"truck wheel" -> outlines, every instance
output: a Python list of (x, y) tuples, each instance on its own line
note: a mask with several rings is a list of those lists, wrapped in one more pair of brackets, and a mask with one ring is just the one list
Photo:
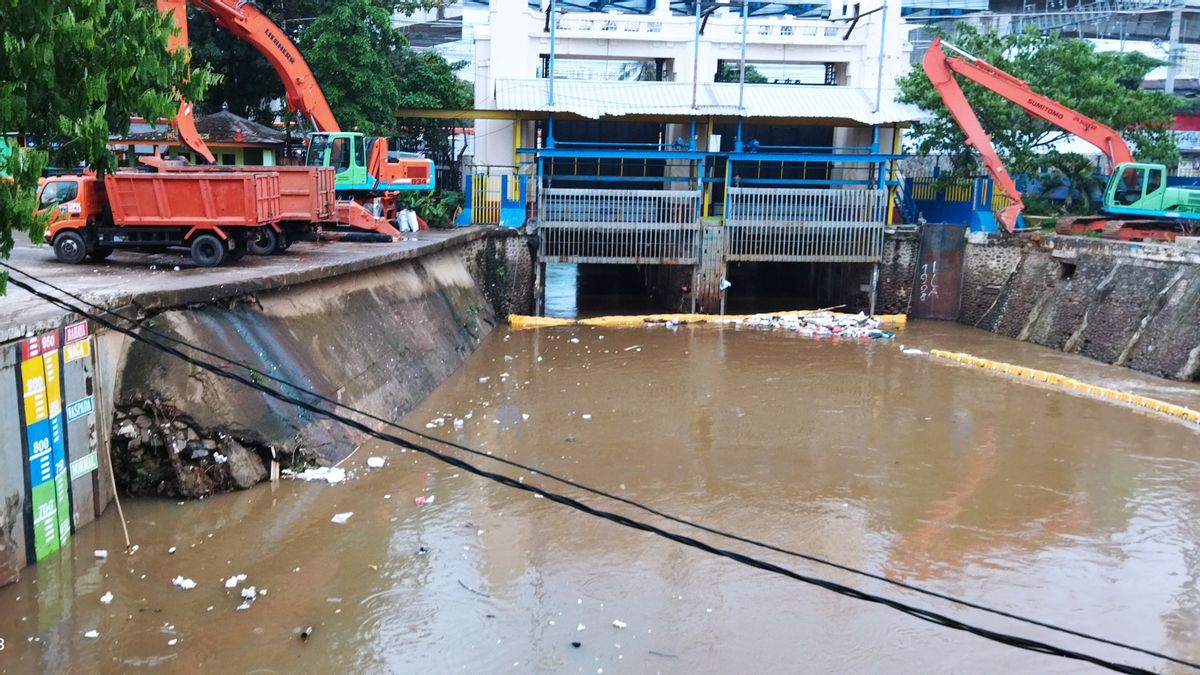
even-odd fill
[(57, 259), (63, 263), (74, 264), (82, 263), (87, 254), (86, 245), (82, 236), (77, 231), (69, 230), (57, 235), (54, 240), (54, 251)]
[(193, 261), (200, 267), (214, 267), (220, 265), (226, 258), (226, 247), (223, 241), (215, 235), (206, 233), (195, 236), (190, 246), (190, 254)]
[(275, 252), (280, 253), (289, 249), (292, 243), (292, 239), (286, 231), (279, 234)]
[(230, 238), (233, 246), (227, 253), (226, 262), (236, 262), (244, 258), (248, 250), (248, 240), (244, 238), (236, 238)]
[(97, 261), (101, 261), (109, 257), (114, 252), (114, 248), (110, 246), (96, 246), (87, 256), (92, 260)]
[(270, 255), (276, 252), (279, 240), (277, 233), (271, 227), (262, 227), (258, 233), (247, 239), (247, 246), (250, 253), (260, 256)]

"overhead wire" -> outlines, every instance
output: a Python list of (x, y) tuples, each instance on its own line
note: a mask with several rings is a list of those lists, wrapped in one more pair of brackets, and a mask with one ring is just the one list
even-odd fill
[(529, 486), (506, 476), (481, 469), (462, 460), (401, 438), (372, 429), (361, 423), (263, 385), (255, 378), (266, 378), (341, 408), (425, 439), (505, 464), (639, 509), (656, 516), (718, 536), (838, 569), (960, 605), (1051, 630), (1152, 656), (1197, 669), (1200, 665), (1165, 654), (990, 608), (817, 557), (793, 551), (729, 533), (662, 512), (629, 499), (608, 493), (539, 469), (429, 435), (343, 404), (224, 356), (187, 343), (143, 325), (138, 321), (92, 303), (0, 260), (1, 266), (156, 335), (252, 372), (248, 379), (146, 337), (10, 277), (10, 283), (60, 308), (92, 319), (105, 326), (219, 376), (242, 384), (284, 402), (335, 420), (376, 438), (417, 451), (475, 474), (511, 487), (534, 492), (569, 507), (743, 563), (859, 599), (878, 603), (931, 622), (976, 634), (1006, 644), (1044, 653), (1083, 660), (1122, 672), (1147, 672), (1140, 669), (1035, 641), (982, 629), (939, 614), (818, 578), (805, 576), (780, 567), (615, 514), (597, 509), (574, 499)]

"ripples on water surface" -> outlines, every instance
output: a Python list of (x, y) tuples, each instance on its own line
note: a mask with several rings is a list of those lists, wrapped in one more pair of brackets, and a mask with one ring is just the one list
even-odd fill
[[(844, 344), (755, 331), (696, 329), (496, 331), (467, 365), (406, 420), (418, 428), (444, 413), (446, 425), (430, 432), (537, 466), (718, 527), (1041, 619), (1200, 660), (1200, 444), (1195, 429), (1132, 411), (901, 354), (899, 344), (960, 349), (1041, 366), (1069, 358), (955, 326), (918, 323), (892, 343)], [(216, 669), (225, 672), (836, 672), (1075, 672), (1080, 664), (1015, 650), (774, 576), (594, 519), (406, 452), (368, 446), (350, 460), (357, 477), (343, 486), (286, 483), (191, 503), (140, 501), (126, 506), (139, 553), (125, 558), (115, 513), (77, 534), (67, 556), (27, 569), (20, 584), (0, 590), (0, 671), (22, 672)], [(774, 554), (736, 547), (768, 560), (1001, 629), (1157, 669), (1162, 664), (938, 603)], [(1189, 402), (1197, 390), (1074, 361), (1093, 375), (1129, 379)], [(268, 594), (243, 613), (221, 581), (239, 571)], [(525, 479), (640, 518), (648, 517), (526, 474)], [(175, 574), (198, 581), (191, 592), (170, 588)], [(381, 471), (364, 468), (371, 454), (390, 458)], [(328, 522), (334, 512), (355, 512), (345, 526)], [(433, 506), (413, 505), (421, 493), (436, 496)], [(292, 631), (315, 626), (306, 645)], [(96, 547), (112, 552), (106, 562), (92, 558)], [(116, 595), (111, 606), (97, 600), (106, 590)]]

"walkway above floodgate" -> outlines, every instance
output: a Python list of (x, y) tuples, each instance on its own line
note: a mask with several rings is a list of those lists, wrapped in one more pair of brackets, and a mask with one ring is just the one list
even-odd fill
[[(21, 237), (6, 263), (104, 307), (113, 309), (134, 304), (149, 309), (212, 301), (224, 297), (233, 297), (340, 275), (438, 252), (482, 237), (493, 228), (473, 227), (448, 230), (428, 230), (406, 235), (409, 239), (393, 243), (297, 242), (283, 255), (264, 257), (248, 256), (239, 261), (216, 268), (196, 268), (184, 252), (148, 254), (118, 251), (104, 262), (69, 265), (58, 262), (49, 246), (36, 246)], [(0, 343), (21, 338), (26, 334), (63, 326), (69, 318), (62, 310), (10, 284), (5, 295), (0, 297)]]

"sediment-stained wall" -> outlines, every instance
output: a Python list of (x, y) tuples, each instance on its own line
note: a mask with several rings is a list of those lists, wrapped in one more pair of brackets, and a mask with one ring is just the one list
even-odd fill
[[(279, 377), (358, 408), (389, 419), (400, 418), (460, 365), (495, 325), (495, 315), (456, 251), (447, 252), (248, 297), (228, 299), (202, 306), (168, 310), (154, 317), (154, 329), (245, 363), (239, 374), (275, 387), (263, 374)], [(288, 455), (298, 453), (330, 463), (347, 456), (363, 439), (339, 425), (188, 364), (140, 343), (133, 343), (127, 352), (116, 396), (119, 407), (165, 407), (185, 413), (191, 427), (208, 433), (218, 430), (263, 453), (270, 448)]]
[(989, 331), (1171, 379), (1200, 381), (1200, 255), (1180, 247), (1061, 237), (1027, 238), (973, 236), (967, 245), (964, 260), (962, 299), (959, 321)]

